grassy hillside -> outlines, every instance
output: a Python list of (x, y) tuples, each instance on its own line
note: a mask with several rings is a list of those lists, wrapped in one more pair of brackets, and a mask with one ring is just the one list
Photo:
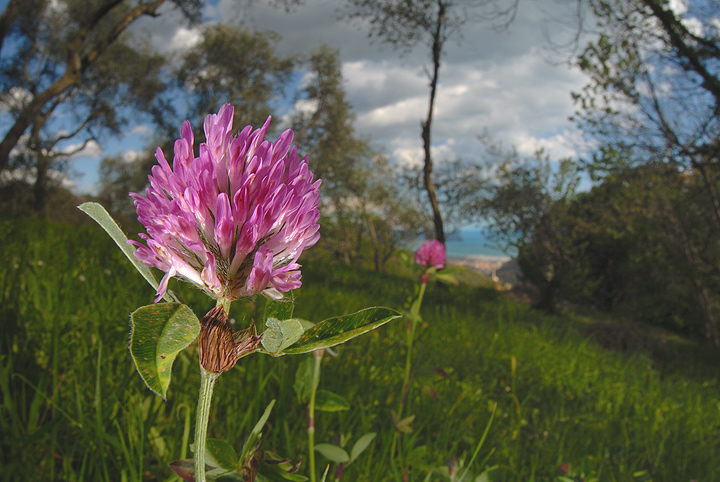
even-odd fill
[[(594, 315), (545, 317), (490, 289), (465, 286), (447, 289), (431, 286), (422, 307), (425, 324), (418, 338), (408, 412), (416, 415), (413, 434), (401, 436), (402, 459), (410, 465), (409, 480), (445, 480), (442, 468), (450, 461), (468, 461), (497, 403), (495, 418), (478, 458), (489, 456), (486, 466), (473, 465), (474, 474), (497, 465), (487, 476), (502, 481), (556, 480), (565, 472), (570, 479), (584, 475), (604, 481), (707, 481), (720, 479), (720, 388), (718, 384), (719, 357), (690, 342), (671, 338), (660, 343), (630, 344), (626, 351), (608, 350), (594, 340), (617, 339), (627, 328), (597, 324)], [(153, 292), (101, 230), (94, 226), (70, 227), (40, 221), (0, 222), (0, 470), (0, 480), (139, 480), (173, 480), (166, 464), (189, 453), (198, 382), (196, 346), (179, 355), (166, 402), (149, 392), (138, 377), (127, 350), (128, 314), (139, 306), (152, 303)], [(320, 386), (348, 398), (351, 411), (317, 414), (316, 442), (351, 443), (370, 430), (379, 433), (371, 447), (343, 473), (342, 481), (392, 481), (388, 457), (393, 436), (391, 410), (397, 406), (404, 365), (404, 321), (396, 321), (338, 348), (336, 357), (325, 356)], [(292, 386), (302, 356), (276, 359), (255, 355), (243, 360), (217, 382), (209, 435), (239, 447), (268, 402), (277, 399), (263, 447), (289, 457), (306, 459), (306, 409), (298, 403)], [(305, 263), (303, 287), (297, 292), (296, 315), (315, 321), (374, 304), (402, 308), (413, 291), (413, 280), (351, 269), (315, 255)], [(214, 304), (200, 293), (176, 283), (182, 297), (201, 316)], [(263, 300), (234, 306), (233, 316), (239, 326), (257, 316)], [(319, 467), (327, 462), (318, 454)]]

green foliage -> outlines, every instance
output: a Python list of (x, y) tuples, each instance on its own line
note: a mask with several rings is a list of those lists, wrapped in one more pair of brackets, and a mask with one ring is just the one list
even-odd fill
[(338, 395), (327, 390), (322, 389), (317, 391), (315, 403), (315, 409), (321, 411), (330, 412), (334, 412), (348, 410), (350, 409), (350, 405), (348, 401), (339, 395)]
[(133, 312), (131, 318), (130, 352), (139, 374), (150, 390), (165, 398), (170, 382), (172, 366), (179, 352), (185, 349), (193, 342), (200, 332), (200, 322), (190, 308), (185, 305), (177, 303), (162, 303), (142, 307)]
[(241, 128), (247, 125), (261, 126), (270, 114), (270, 103), (273, 97), (282, 93), (292, 71), (294, 60), (290, 57), (279, 57), (274, 48), (280, 36), (270, 32), (256, 32), (221, 23), (205, 25), (201, 41), (186, 53), (176, 72), (177, 77), (186, 92), (185, 100), (188, 104), (188, 112), (193, 126), (199, 129), (207, 113), (217, 112), (224, 103), (232, 103), (235, 107), (235, 126)]
[(301, 354), (324, 348), (329, 348), (375, 329), (392, 320), (399, 318), (400, 314), (394, 310), (383, 307), (365, 308), (352, 314), (331, 318), (318, 323), (311, 328), (305, 331), (293, 345), (283, 350), (282, 354)]
[[(125, 31), (139, 17), (154, 15), (164, 1), (138, 2), (124, 0), (108, 3), (99, 1), (65, 0), (59, 2), (14, 0), (5, 7), (3, 14), (4, 27), (0, 35), (7, 35), (12, 49), (4, 51), (1, 80), (3, 92), (23, 92), (23, 99), (12, 100), (7, 110), (9, 126), (0, 142), (0, 171), (16, 168), (33, 173), (32, 205), (35, 212), (46, 216), (51, 192), (57, 188), (50, 172), (64, 169), (72, 156), (107, 134), (118, 133), (120, 128), (138, 122), (142, 113), (152, 111), (156, 97), (167, 88), (161, 76), (166, 59), (136, 42)], [(190, 16), (199, 10), (200, 0), (174, 0)], [(61, 143), (71, 141), (75, 147), (63, 148)], [(24, 148), (12, 150), (19, 145)]]
[[(428, 326), (419, 328), (415, 369), (418, 382), (408, 394), (416, 417), (414, 434), (404, 436), (400, 448), (411, 463), (410, 481), (445, 480), (436, 469), (454, 456), (467, 467), (497, 403), (493, 424), (465, 480), (523, 481), (557, 479), (562, 464), (568, 465), (567, 477), (594, 475), (598, 480), (639, 481), (634, 475), (646, 471), (649, 480), (715, 480), (719, 478), (717, 425), (720, 390), (717, 354), (691, 340), (664, 337), (664, 351), (651, 358), (649, 353), (608, 351), (581, 333), (598, 319), (565, 313), (560, 317), (544, 316), (487, 288), (428, 286), (422, 315)], [(165, 480), (172, 475), (167, 465), (186, 449), (187, 406), (195, 408), (198, 383), (196, 345), (178, 354), (166, 403), (148, 391), (137, 374), (126, 348), (128, 312), (152, 301), (153, 292), (98, 226), (72, 227), (34, 220), (11, 222), (0, 220), (0, 437), (0, 481), (82, 480), (109, 481)], [(349, 401), (352, 410), (325, 413), (315, 421), (317, 437), (352, 452), (353, 442), (371, 431), (378, 434), (355, 462), (346, 468), (342, 480), (389, 480), (390, 409), (397, 406), (403, 369), (405, 327), (400, 323), (392, 323), (342, 345), (339, 356), (323, 363), (323, 384)], [(252, 357), (247, 357), (216, 383), (208, 436), (226, 441), (238, 452), (272, 399), (278, 399), (262, 430), (262, 450), (296, 459), (307, 452), (305, 406), (298, 402), (292, 384), (303, 357)], [(414, 280), (345, 267), (339, 263), (305, 261), (294, 317), (321, 320), (340, 312), (350, 313), (374, 302), (401, 307), (411, 293)], [(239, 329), (263, 318), (264, 302), (260, 299), (233, 308), (230, 315)], [(200, 292), (180, 283), (172, 283), (176, 293), (196, 312), (207, 312), (213, 304)], [(478, 480), (485, 468), (479, 462), (494, 448), (487, 465), (499, 467)], [(304, 461), (295, 475), (308, 475)]]
[(481, 203), (480, 210), (491, 223), (489, 231), (504, 245), (517, 251), (517, 260), (525, 279), (539, 288), (541, 292), (535, 306), (552, 314), (556, 309), (558, 295), (567, 284), (571, 284), (572, 261), (576, 246), (566, 208), (576, 195), (576, 189), (580, 178), (575, 164), (569, 159), (561, 161), (558, 168), (554, 169), (548, 157), (539, 152), (534, 160), (522, 160), (513, 152), (502, 154), (505, 159), (500, 166), (498, 180), (488, 188), (488, 195)]
[(582, 91), (574, 95), (578, 108), (576, 120), (595, 150), (586, 164), (593, 179), (600, 182), (597, 190), (581, 202), (590, 220), (580, 219), (592, 233), (584, 232), (588, 261), (580, 264), (585, 272), (584, 293), (600, 300), (602, 308), (631, 308), (629, 316), (657, 320), (663, 325), (700, 332), (720, 348), (720, 303), (716, 297), (720, 247), (720, 195), (717, 153), (720, 142), (720, 127), (717, 114), (720, 103), (720, 44), (708, 21), (720, 13), (717, 2), (700, 0), (676, 6), (657, 0), (590, 0), (599, 35), (587, 44), (577, 63), (590, 80)]
[[(128, 238), (113, 219), (100, 204), (92, 202), (86, 202), (77, 207), (89, 216), (102, 227), (124, 254), (134, 267), (151, 286), (158, 291), (159, 284), (151, 270), (133, 255), (135, 249), (128, 244)], [(169, 302), (176, 302), (178, 301), (170, 291), (163, 297)]]
[[(360, 137), (354, 127), (355, 116), (344, 89), (341, 66), (337, 50), (324, 45), (312, 50), (307, 61), (310, 71), (315, 74), (299, 94), (302, 100), (313, 108), (293, 114), (292, 124), (300, 152), (311, 152), (310, 166), (317, 177), (323, 180), (323, 202), (333, 214), (323, 222), (323, 236), (320, 243), (340, 257), (349, 265), (370, 258), (376, 271), (384, 271), (388, 260), (402, 244), (416, 237), (426, 222), (426, 217), (414, 199), (408, 197), (398, 184), (398, 174), (385, 157), (373, 150), (368, 140)], [(363, 242), (369, 239), (369, 249), (363, 249)]]

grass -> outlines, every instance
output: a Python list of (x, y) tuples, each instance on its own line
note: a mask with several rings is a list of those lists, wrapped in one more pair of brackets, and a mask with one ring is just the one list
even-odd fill
[[(606, 481), (720, 481), (720, 389), (718, 382), (719, 355), (690, 341), (674, 339), (662, 357), (607, 350), (587, 337), (584, 327), (597, 321), (593, 314), (544, 317), (490, 289), (467, 285), (449, 289), (430, 286), (423, 307), (424, 326), (416, 344), (413, 383), (406, 412), (416, 415), (413, 433), (401, 436), (401, 461), (411, 481), (442, 480), (448, 461), (469, 461), (496, 404), (495, 418), (478, 460), (490, 455), (486, 467), (497, 466), (491, 475), (501, 481), (555, 481), (561, 475)], [(187, 454), (199, 380), (195, 345), (176, 360), (167, 403), (146, 390), (127, 353), (128, 313), (153, 301), (153, 292), (101, 230), (94, 226), (68, 227), (44, 220), (0, 222), (0, 464), (0, 480), (135, 481), (176, 480), (166, 464)], [(351, 411), (317, 414), (315, 442), (351, 443), (367, 432), (378, 432), (373, 445), (345, 470), (342, 481), (393, 481), (388, 452), (393, 435), (391, 409), (398, 405), (404, 365), (404, 322), (396, 321), (338, 348), (336, 357), (324, 356), (320, 386), (348, 398)], [(262, 447), (292, 458), (307, 460), (305, 408), (297, 401), (292, 386), (301, 356), (275, 359), (258, 355), (244, 359), (217, 382), (209, 434), (239, 447), (268, 402), (277, 400)], [(315, 255), (305, 262), (303, 287), (297, 292), (296, 315), (316, 321), (373, 304), (401, 308), (413, 293), (413, 281), (403, 276), (381, 276), (370, 271), (350, 269)], [(214, 304), (198, 292), (180, 284), (174, 286), (200, 316)], [(232, 308), (238, 327), (261, 312), (262, 300)], [(327, 462), (318, 453), (319, 468)]]

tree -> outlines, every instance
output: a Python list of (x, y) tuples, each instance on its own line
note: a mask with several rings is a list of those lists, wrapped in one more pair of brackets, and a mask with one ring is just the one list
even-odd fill
[(499, 166), (497, 180), (486, 188), (486, 195), (477, 208), (490, 223), (488, 228), (494, 238), (508, 249), (516, 250), (518, 262), (525, 279), (540, 289), (540, 295), (535, 304), (537, 308), (550, 312), (555, 312), (558, 295), (570, 278), (575, 241), (572, 223), (568, 221), (567, 209), (575, 195), (579, 177), (575, 164), (570, 160), (563, 160), (555, 168), (546, 156), (539, 152), (535, 159), (523, 160), (513, 151), (503, 154), (504, 162)]
[[(47, 204), (47, 197), (53, 183), (52, 171), (62, 170), (64, 163), (107, 132), (118, 133), (120, 128), (131, 120), (130, 114), (145, 110), (164, 86), (159, 78), (164, 59), (130, 42), (126, 32), (127, 26), (143, 15), (155, 15), (162, 1), (136, 2), (115, 0), (95, 1), (66, 0), (61, 2), (31, 0), (23, 3), (10, 2), (0, 20), (0, 33), (3, 43), (0, 83), (4, 108), (3, 120), (9, 127), (0, 143), (0, 172), (13, 168), (23, 170), (28, 178), (33, 178), (33, 202), (36, 212), (43, 213)], [(190, 17), (199, 13), (199, 0), (175, 0), (176, 5)]]
[(349, 263), (360, 254), (365, 231), (369, 235), (373, 253), (373, 263), (376, 270), (383, 271), (387, 260), (404, 241), (418, 234), (418, 224), (424, 223), (424, 217), (416, 205), (398, 185), (398, 175), (385, 157), (374, 151), (368, 141), (358, 136), (353, 125), (355, 117), (344, 90), (341, 68), (337, 51), (327, 46), (322, 46), (313, 50), (308, 59), (310, 80), (301, 93), (296, 104), (298, 108), (292, 122), (299, 147), (306, 152), (311, 152), (310, 164), (318, 178), (322, 179), (324, 212), (328, 212), (323, 243)]
[(274, 96), (282, 95), (294, 67), (294, 59), (290, 57), (279, 57), (275, 51), (275, 45), (279, 39), (279, 35), (269, 32), (256, 32), (224, 24), (213, 24), (204, 27), (202, 40), (185, 54), (181, 63), (175, 74), (183, 91), (182, 97), (186, 100), (189, 117), (194, 120), (193, 125), (200, 125), (207, 113), (216, 112), (225, 103), (232, 103), (236, 108), (235, 121), (238, 126), (261, 125), (271, 113), (270, 103)]
[(308, 152), (313, 152), (310, 164), (317, 176), (323, 180), (323, 190), (325, 201), (338, 206), (354, 195), (351, 185), (356, 181), (358, 171), (375, 155), (368, 141), (359, 137), (354, 128), (355, 115), (344, 89), (341, 67), (337, 50), (325, 45), (314, 48), (307, 59), (307, 66), (310, 73), (309, 80), (300, 93), (296, 102), (296, 110), (291, 121), (298, 143)]
[(582, 92), (574, 94), (579, 107), (576, 119), (589, 138), (601, 147), (590, 167), (599, 175), (617, 166), (612, 163), (621, 157), (635, 164), (652, 163), (669, 163), (679, 170), (692, 169), (700, 174), (712, 199), (716, 224), (720, 225), (720, 192), (717, 187), (719, 171), (717, 153), (720, 146), (720, 66), (720, 38), (712, 20), (720, 14), (720, 4), (711, 0), (701, 0), (687, 4), (677, 1), (675, 10), (664, 0), (603, 1), (590, 0), (600, 33), (596, 41), (590, 42), (578, 60), (578, 65), (592, 79)]
[[(477, 208), (482, 200), (488, 183), (490, 166), (483, 163), (462, 158), (458, 158), (439, 164), (434, 170), (434, 183), (438, 202), (443, 208), (443, 224), (445, 232), (456, 232), (470, 224), (476, 223), (481, 214)], [(411, 166), (404, 169), (401, 174), (405, 183), (415, 196), (419, 205), (424, 205), (423, 199), (426, 193), (424, 189), (424, 174), (422, 166)], [(432, 227), (425, 232), (426, 237), (432, 236)], [(428, 219), (432, 221), (432, 213), (428, 213)]]
[[(606, 1), (588, 0), (597, 20), (598, 38), (587, 45), (577, 63), (592, 79), (582, 92), (574, 94), (579, 106), (577, 118), (579, 125), (598, 148), (589, 166), (596, 179), (631, 172), (648, 176), (646, 180), (655, 183), (655, 209), (662, 210), (664, 223), (655, 223), (655, 229), (663, 228), (663, 244), (669, 257), (682, 258), (683, 279), (697, 306), (701, 307), (708, 338), (720, 347), (720, 322), (713, 299), (714, 278), (720, 271), (720, 197), (720, 62), (720, 35), (713, 22), (720, 13), (720, 4), (711, 0), (700, 0), (688, 3), (659, 0)], [(641, 166), (656, 167), (658, 171), (634, 169)], [(688, 219), (702, 220), (701, 224), (687, 224)], [(660, 177), (648, 173), (663, 171)]]
[(500, 3), (492, 0), (477, 2), (462, 2), (447, 0), (421, 0), (412, 2), (403, 0), (349, 0), (346, 17), (370, 20), (370, 36), (378, 38), (394, 47), (407, 52), (420, 43), (426, 43), (429, 48), (433, 67), (428, 74), (430, 91), (427, 116), (421, 124), (421, 136), (423, 143), (424, 160), (423, 165), (423, 180), (433, 215), (435, 234), (438, 241), (445, 243), (445, 229), (433, 179), (433, 161), (431, 153), (432, 141), (432, 126), (441, 62), (448, 40), (459, 32), (468, 21), (472, 20), (468, 14), (468, 9), (479, 8), (485, 10), (484, 18), (493, 20), (502, 19), (513, 19), (519, 0), (512, 0), (506, 8), (500, 8)]
[(295, 59), (279, 57), (275, 51), (276, 35), (240, 29), (224, 24), (216, 24), (205, 27), (201, 41), (189, 51), (176, 53), (183, 59), (177, 69), (168, 73), (168, 82), (176, 87), (166, 97), (184, 100), (172, 103), (156, 98), (153, 105), (157, 112), (158, 124), (162, 123), (153, 140), (142, 155), (129, 159), (118, 156), (105, 157), (101, 163), (101, 200), (112, 213), (122, 218), (132, 219), (134, 213), (128, 192), (141, 192), (147, 185), (147, 174), (156, 162), (155, 155), (156, 147), (160, 146), (167, 155), (172, 155), (174, 141), (178, 136), (178, 127), (183, 120), (189, 119), (195, 131), (195, 138), (200, 142), (204, 141), (203, 121), (206, 115), (215, 112), (225, 103), (231, 103), (236, 107), (234, 120), (236, 129), (249, 124), (259, 128), (271, 113), (270, 102), (279, 94), (284, 93)]
[[(91, 1), (68, 0), (56, 3), (37, 0), (35, 9), (12, 12), (13, 4), (8, 4), (8, 18), (13, 19), (10, 34), (17, 49), (4, 60), (3, 92), (9, 92), (11, 88), (22, 89), (23, 100), (15, 111), (10, 113), (12, 117), (11, 126), (0, 142), (0, 170), (7, 169), (11, 151), (33, 123), (46, 125), (50, 116), (66, 99), (73, 89), (80, 89), (85, 85), (93, 67), (107, 56), (109, 50), (133, 22), (143, 16), (156, 16), (158, 9), (166, 0), (153, 0), (134, 2), (126, 0), (97, 0)], [(173, 0), (174, 4), (189, 18), (199, 18), (200, 0)], [(92, 116), (86, 114), (83, 120)]]

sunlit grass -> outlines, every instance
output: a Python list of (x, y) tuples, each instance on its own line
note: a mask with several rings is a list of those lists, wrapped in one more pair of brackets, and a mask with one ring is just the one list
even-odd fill
[[(542, 316), (487, 288), (430, 286), (423, 307), (424, 326), (418, 337), (413, 386), (406, 412), (415, 414), (414, 433), (401, 436), (402, 462), (410, 467), (409, 480), (443, 480), (437, 468), (454, 458), (468, 460), (497, 402), (495, 418), (480, 458), (493, 451), (486, 466), (499, 466), (492, 474), (506, 481), (555, 480), (562, 464), (603, 481), (720, 480), (720, 390), (716, 373), (720, 358), (685, 340), (658, 361), (647, 354), (607, 351), (582, 335), (582, 327), (593, 320)], [(188, 453), (186, 430), (192, 423), (199, 380), (195, 347), (179, 355), (166, 403), (151, 393), (137, 376), (127, 350), (128, 314), (140, 305), (152, 303), (153, 292), (102, 231), (94, 226), (75, 228), (37, 221), (0, 223), (0, 396), (0, 480), (171, 480), (167, 463)], [(316, 441), (338, 444), (371, 431), (379, 433), (374, 443), (343, 475), (343, 480), (392, 481), (389, 458), (392, 429), (391, 408), (397, 406), (404, 363), (404, 321), (396, 321), (338, 348), (336, 357), (324, 356), (321, 385), (351, 401), (350, 412), (317, 413)], [(292, 458), (306, 457), (306, 409), (296, 399), (292, 386), (300, 358), (253, 356), (243, 360), (217, 383), (209, 435), (239, 446), (270, 400), (277, 400), (262, 447)], [(374, 304), (400, 308), (413, 293), (413, 279), (350, 269), (330, 261), (310, 259), (304, 268), (304, 286), (297, 293), (296, 315), (315, 321)], [(181, 297), (202, 315), (213, 303), (194, 289), (177, 284)], [(259, 318), (262, 300), (235, 308), (231, 314), (239, 325)], [(327, 462), (318, 454), (319, 468)]]

